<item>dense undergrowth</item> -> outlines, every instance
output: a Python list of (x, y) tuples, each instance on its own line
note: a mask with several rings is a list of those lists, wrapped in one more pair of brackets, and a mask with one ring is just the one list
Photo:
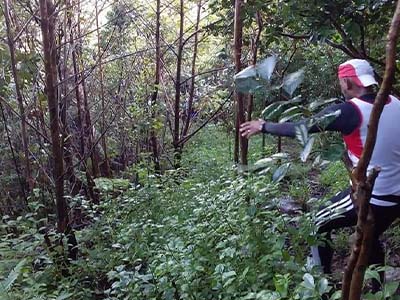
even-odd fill
[[(256, 172), (240, 177), (232, 166), (230, 154), (230, 137), (215, 127), (209, 127), (194, 140), (184, 155), (181, 169), (168, 172), (160, 178), (141, 172), (140, 185), (133, 186), (126, 180), (98, 180), (97, 184), (102, 196), (102, 203), (95, 208), (81, 199), (72, 199), (85, 209), (82, 214), (87, 221), (86, 225), (76, 232), (79, 245), (79, 258), (63, 267), (58, 263), (61, 247), (50, 250), (44, 241), (43, 231), (49, 221), (45, 207), (36, 201), (31, 203), (33, 212), (14, 220), (3, 218), (2, 230), (4, 234), (0, 244), (0, 272), (4, 274), (1, 299), (227, 299), (320, 299), (323, 294), (330, 292), (332, 300), (338, 296), (327, 279), (314, 268), (307, 267), (308, 247), (319, 243), (318, 238), (313, 234), (312, 211), (289, 215), (281, 213), (278, 208), (282, 192), (304, 202), (307, 207), (314, 206), (302, 192), (310, 190), (306, 174), (311, 169), (307, 166), (295, 165), (284, 180), (274, 183), (270, 172)], [(339, 182), (333, 174), (344, 174), (340, 165), (332, 165), (320, 178), (326, 189), (337, 189), (338, 182), (346, 183), (346, 178)], [(261, 141), (256, 138), (252, 143), (252, 160), (260, 159)], [(267, 151), (273, 152), (273, 139), (267, 143)], [(48, 234), (49, 241), (54, 241), (55, 235)]]

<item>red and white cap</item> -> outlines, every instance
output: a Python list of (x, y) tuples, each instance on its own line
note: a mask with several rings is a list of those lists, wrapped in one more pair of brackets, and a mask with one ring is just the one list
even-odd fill
[(360, 59), (351, 59), (340, 65), (338, 71), (338, 77), (341, 78), (351, 77), (356, 84), (360, 86), (367, 87), (371, 85), (378, 84), (374, 76), (374, 71), (370, 64), (366, 60)]

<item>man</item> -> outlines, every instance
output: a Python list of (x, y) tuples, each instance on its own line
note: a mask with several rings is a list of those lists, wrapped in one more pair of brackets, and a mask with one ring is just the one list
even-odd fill
[[(400, 127), (398, 122), (400, 118), (400, 101), (393, 96), (389, 96), (382, 113), (379, 124), (376, 143), (369, 167), (379, 166), (381, 171), (376, 179), (370, 203), (376, 220), (375, 231), (369, 264), (384, 264), (384, 252), (379, 237), (390, 225), (396, 218), (400, 217)], [(338, 76), (341, 90), (346, 99), (345, 103), (331, 105), (317, 115), (322, 116), (339, 110), (340, 114), (323, 129), (315, 125), (310, 128), (308, 132), (331, 131), (341, 132), (350, 159), (355, 167), (361, 155), (366, 138), (369, 118), (376, 95), (373, 86), (377, 85), (372, 67), (367, 61), (359, 59), (353, 59), (339, 65)], [(330, 240), (330, 232), (334, 229), (355, 225), (357, 221), (357, 212), (350, 198), (350, 187), (331, 199), (332, 204), (317, 213), (315, 223), (319, 233), (326, 233), (326, 237)], [(299, 124), (308, 122), (304, 120), (294, 123), (274, 123), (262, 120), (247, 122), (241, 125), (240, 131), (242, 136), (248, 138), (259, 132), (282, 136), (295, 137), (295, 129)], [(312, 248), (312, 255), (315, 264), (321, 264), (325, 273), (331, 273), (331, 263), (333, 252), (329, 242), (323, 246)]]

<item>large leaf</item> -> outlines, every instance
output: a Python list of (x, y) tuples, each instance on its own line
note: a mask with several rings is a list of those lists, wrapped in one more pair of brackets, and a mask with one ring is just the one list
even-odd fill
[(283, 117), (291, 115), (296, 113), (304, 111), (303, 110), (303, 108), (299, 105), (295, 105), (293, 106), (292, 106), (287, 109), (283, 112), (282, 113), (281, 117)]
[(283, 152), (279, 152), (277, 153), (276, 153), (270, 156), (272, 158), (277, 160), (280, 159), (285, 159), (289, 158), (289, 157), (288, 153)]
[(301, 112), (297, 113), (295, 113), (295, 114), (284, 117), (279, 119), (279, 123), (284, 123), (292, 120), (295, 119), (302, 117), (303, 117), (303, 113)]
[(276, 65), (277, 59), (277, 57), (275, 56), (270, 56), (259, 63), (256, 67), (258, 73), (260, 77), (261, 77), (265, 80), (270, 80), (271, 77)]
[(307, 273), (303, 275), (303, 281), (302, 285), (307, 288), (310, 289), (314, 289), (315, 287), (315, 283), (314, 278), (311, 274)]
[(321, 296), (326, 293), (330, 290), (330, 288), (328, 284), (328, 280), (325, 278), (321, 278), (318, 283), (318, 292), (320, 296), (321, 294)]
[(13, 284), (17, 279), (21, 273), (22, 269), (24, 266), (26, 262), (26, 259), (23, 259), (18, 263), (14, 269), (12, 269), (8, 276), (0, 283), (0, 292), (4, 293), (5, 292), (6, 292), (11, 288)]
[(266, 157), (268, 158), (264, 158), (259, 160), (255, 162), (253, 167), (254, 167), (255, 170), (257, 170), (265, 167), (269, 165), (274, 162), (274, 159), (270, 157)]
[(62, 292), (56, 299), (57, 300), (64, 300), (69, 298), (75, 294), (71, 293)]
[(268, 115), (269, 117), (275, 109), (282, 104), (280, 103), (282, 102), (275, 102), (271, 104), (270, 104), (265, 108), (264, 109), (261, 114), (264, 117), (262, 118), (268, 119)]
[(258, 79), (257, 72), (255, 68), (255, 66), (250, 66), (237, 73), (234, 77), (235, 87), (237, 91), (239, 91), (243, 93), (248, 93), (262, 85), (262, 82)]
[(288, 110), (287, 107), (293, 105), (297, 104), (303, 101), (300, 95), (287, 101), (280, 101), (274, 102), (268, 105), (262, 112), (262, 117), (265, 119), (272, 120), (276, 119), (286, 110)]
[(327, 105), (325, 104), (330, 104), (337, 101), (339, 99), (337, 98), (329, 98), (331, 99), (319, 100), (315, 101), (309, 104), (309, 109), (313, 111), (322, 106)]
[(385, 283), (384, 290), (384, 297), (385, 299), (390, 297), (394, 295), (397, 290), (399, 286), (400, 282), (390, 282), (386, 284)]
[(249, 171), (258, 171), (262, 169), (264, 169), (258, 174), (263, 174), (269, 171), (270, 168), (274, 165), (277, 160), (286, 159), (288, 158), (288, 155), (289, 154), (280, 152), (272, 155), (269, 157), (261, 159), (255, 162), (254, 165), (248, 168)]
[(313, 118), (312, 120), (312, 124), (309, 125), (315, 125), (319, 127), (320, 128), (324, 129), (334, 120), (340, 115), (341, 111), (339, 110), (332, 112), (324, 115), (320, 117)]
[(314, 137), (310, 137), (305, 146), (300, 156), (302, 162), (305, 162), (307, 159), (310, 153), (311, 153), (312, 147), (314, 143), (315, 139)]
[(247, 67), (238, 73), (234, 76), (234, 80), (236, 89), (237, 90), (243, 93), (253, 93), (262, 88), (269, 80), (272, 74), (276, 64), (276, 56), (272, 56), (265, 59), (258, 64)]
[(290, 163), (284, 163), (286, 164), (282, 164), (274, 173), (272, 179), (274, 182), (278, 182), (283, 179), (289, 170), (291, 165)]
[(297, 105), (295, 105), (283, 111), (279, 117), (279, 122), (282, 123), (295, 117), (292, 116), (297, 116), (302, 115), (304, 110), (303, 109), (301, 106)]
[(306, 125), (302, 123), (295, 127), (296, 137), (300, 142), (303, 146), (305, 146), (309, 138), (308, 137), (308, 129)]
[(283, 89), (291, 96), (292, 96), (294, 92), (304, 80), (304, 70), (302, 69), (298, 71), (290, 74), (285, 77), (283, 81)]

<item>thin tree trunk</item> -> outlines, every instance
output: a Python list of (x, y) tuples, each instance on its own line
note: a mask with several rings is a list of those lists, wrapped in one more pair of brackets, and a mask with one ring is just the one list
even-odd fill
[[(98, 60), (100, 80), (100, 92), (102, 112), (101, 113), (101, 131), (103, 134), (105, 127), (105, 105), (104, 86), (103, 79), (104, 75), (103, 71), (101, 51), (100, 41), (99, 18), (98, 5), (98, 1), (96, 0), (95, 6), (96, 12), (96, 30), (97, 34), (98, 52)], [(101, 138), (101, 142), (104, 154), (103, 167), (102, 169), (105, 177), (112, 177), (112, 174), (109, 161), (107, 147), (107, 138), (105, 132)]]
[[(83, 95), (84, 119), (85, 125), (85, 129), (84, 133), (87, 141), (86, 145), (86, 149), (90, 151), (90, 155), (92, 167), (92, 174), (94, 178), (99, 177), (100, 172), (99, 169), (99, 160), (97, 151), (96, 147), (93, 142), (94, 136), (94, 128), (92, 125), (90, 112), (87, 93), (86, 82), (85, 77), (81, 75), (81, 83)], [(80, 13), (81, 9), (80, 4), (80, 0), (77, 0), (77, 7), (78, 11), (77, 20), (77, 33), (78, 37), (82, 37), (80, 26)], [(82, 45), (81, 38), (79, 38), (78, 44), (79, 46), (77, 52), (77, 59), (83, 67), (82, 54)], [(90, 181), (92, 181), (88, 179), (88, 186)], [(87, 172), (87, 174), (91, 174)]]
[[(69, 14), (68, 22), (70, 33), (70, 43), (73, 48), (72, 53), (72, 59), (74, 74), (74, 85), (77, 108), (77, 125), (79, 133), (79, 160), (82, 161), (87, 183), (87, 196), (95, 203), (99, 203), (99, 198), (97, 194), (94, 190), (95, 185), (92, 177), (88, 169), (86, 155), (87, 150), (91, 151), (91, 158), (93, 158), (93, 152), (95, 151), (91, 146), (91, 141), (93, 140), (87, 138), (88, 136), (91, 137), (92, 131), (88, 125), (90, 125), (90, 115), (87, 119), (87, 114), (85, 102), (84, 81), (82, 75), (80, 75), (79, 62), (79, 51), (76, 46), (74, 36), (74, 30), (72, 22), (72, 14)], [(96, 160), (92, 159), (92, 170), (97, 171), (99, 166), (96, 169), (95, 164)], [(73, 7), (77, 4), (68, 2), (67, 5)], [(89, 142), (85, 143), (85, 136)], [(80, 36), (79, 27), (78, 28), (78, 36)]]
[[(154, 122), (156, 117), (155, 108), (157, 101), (158, 94), (160, 81), (161, 59), (160, 36), (160, 0), (157, 0), (156, 9), (156, 30), (155, 34), (156, 54), (155, 79), (154, 86), (154, 90), (152, 95), (151, 104), (151, 117)], [(150, 130), (150, 141), (153, 157), (155, 171), (158, 175), (161, 171), (159, 157), (158, 143), (155, 129), (152, 127)]]
[[(70, 194), (75, 197), (82, 189), (86, 190), (83, 183), (75, 174), (73, 166), (73, 153), (72, 140), (69, 127), (67, 120), (67, 112), (70, 104), (71, 96), (69, 92), (70, 80), (66, 80), (70, 77), (70, 71), (68, 67), (68, 60), (69, 56), (67, 47), (65, 46), (62, 51), (62, 55), (58, 56), (60, 60), (58, 64), (60, 81), (62, 82), (61, 87), (61, 96), (62, 102), (61, 106), (60, 119), (62, 127), (62, 146), (64, 153), (65, 169), (65, 174), (70, 185)], [(69, 11), (66, 10), (64, 14), (63, 34), (60, 37), (60, 43), (63, 35), (65, 44), (66, 46), (69, 38), (67, 34), (68, 26), (68, 17)]]
[[(253, 54), (252, 61), (254, 66), (257, 62), (257, 57), (258, 47), (260, 39), (261, 33), (263, 27), (261, 15), (259, 11), (258, 11), (255, 16), (257, 23), (258, 26), (256, 38), (252, 40), (252, 56)], [(247, 109), (247, 121), (251, 121), (252, 119), (254, 97), (253, 95), (249, 95), (249, 99)]]
[(191, 71), (191, 77), (189, 93), (189, 97), (187, 105), (186, 118), (184, 124), (184, 128), (182, 134), (182, 138), (183, 138), (187, 135), (189, 128), (190, 123), (192, 116), (195, 87), (196, 62), (198, 49), (198, 35), (201, 12), (202, 2), (203, 1), (199, 0), (198, 3), (197, 16), (196, 18), (194, 40), (193, 53)]
[(344, 274), (342, 288), (342, 299), (359, 300), (361, 297), (362, 285), (369, 258), (369, 253), (371, 238), (374, 232), (374, 217), (369, 207), (369, 203), (373, 187), (374, 181), (379, 172), (379, 165), (367, 178), (367, 171), (376, 141), (379, 120), (390, 91), (394, 80), (396, 61), (396, 44), (398, 36), (400, 24), (400, 2), (398, 2), (396, 8), (388, 34), (388, 42), (386, 48), (386, 64), (384, 78), (379, 91), (375, 100), (368, 125), (368, 131), (366, 140), (362, 154), (352, 178), (356, 185), (354, 196), (354, 202), (359, 208), (357, 227), (356, 243), (352, 250), (350, 258)]
[[(72, 23), (72, 14), (69, 14), (68, 22), (69, 26), (70, 36), (70, 42), (72, 49), (73, 47), (72, 54), (72, 59), (74, 75), (74, 87), (77, 106), (77, 121), (76, 121), (79, 133), (79, 160), (84, 159), (85, 155), (84, 129), (81, 94), (80, 87), (81, 87), (80, 83), (80, 79), (77, 59), (77, 55), (74, 42), (74, 31)], [(67, 6), (72, 6), (71, 2), (67, 2)]]
[[(31, 172), (31, 168), (29, 160), (29, 156), (28, 141), (26, 127), (26, 119), (25, 112), (22, 95), (20, 87), (19, 78), (17, 71), (16, 65), (15, 50), (14, 39), (12, 34), (11, 25), (9, 6), (9, 0), (4, 0), (4, 14), (6, 23), (8, 44), (10, 55), (11, 63), (11, 67), (14, 80), (15, 88), (21, 121), (21, 130), (22, 144), (24, 155), (24, 161), (25, 167), (24, 174), (27, 181), (29, 190), (33, 189), (34, 183)], [(22, 192), (25, 193), (25, 191)]]
[(183, 50), (184, 18), (184, 0), (180, 0), (180, 25), (178, 43), (177, 62), (175, 84), (175, 91), (174, 114), (173, 142), (174, 150), (174, 162), (175, 168), (180, 168), (180, 163), (182, 147), (179, 145), (180, 121), (180, 109), (181, 71)]
[[(59, 122), (57, 91), (56, 92), (57, 80), (57, 48), (55, 34), (55, 28), (57, 15), (55, 11), (55, 7), (52, 0), (39, 0), (43, 46), (45, 73), (45, 82), (47, 99), (50, 118), (50, 123), (52, 147), (53, 175), (55, 186), (56, 206), (57, 218), (57, 229), (59, 233), (65, 234), (67, 239), (68, 257), (73, 260), (77, 259), (78, 252), (77, 241), (74, 233), (69, 223), (68, 206), (67, 202), (64, 196), (64, 174), (62, 142), (61, 132)], [(69, 270), (63, 266), (62, 271), (64, 275), (69, 275)], [(66, 262), (62, 259), (61, 263), (64, 265)], [(62, 245), (62, 238), (58, 241)]]
[[(242, 8), (244, 4), (243, 0), (235, 0), (234, 26), (234, 53), (235, 69), (236, 73), (240, 72), (242, 68), (241, 60), (242, 44), (243, 25), (243, 21), (241, 15)], [(235, 92), (236, 104), (236, 113), (237, 113), (235, 130), (236, 128), (236, 136), (238, 137), (240, 148), (240, 163), (243, 165), (247, 165), (248, 161), (247, 160), (248, 140), (244, 137), (239, 134), (239, 125), (245, 122), (245, 107), (244, 105), (245, 95), (237, 91)]]
[(12, 157), (16, 173), (17, 173), (18, 180), (21, 187), (21, 190), (24, 200), (26, 206), (28, 203), (27, 196), (26, 194), (24, 180), (23, 182), (21, 171), (18, 165), (17, 159), (15, 153), (14, 148), (12, 144), (10, 131), (8, 127), (7, 126), (7, 120), (2, 103), (0, 101), (0, 108), (2, 116), (3, 122), (7, 137), (7, 139)]
[(41, 25), (43, 43), (45, 74), (46, 91), (50, 118), (50, 123), (52, 146), (53, 172), (53, 176), (55, 184), (55, 188), (57, 215), (58, 220), (57, 225), (59, 233), (65, 233), (68, 225), (68, 210), (67, 203), (64, 197), (63, 155), (61, 145), (57, 95), (56, 89), (57, 81), (56, 43), (55, 38), (55, 24), (56, 18), (55, 11), (55, 7), (51, 0), (39, 0), (40, 7)]

